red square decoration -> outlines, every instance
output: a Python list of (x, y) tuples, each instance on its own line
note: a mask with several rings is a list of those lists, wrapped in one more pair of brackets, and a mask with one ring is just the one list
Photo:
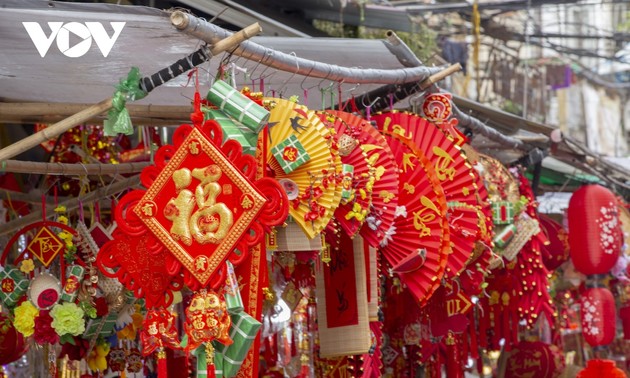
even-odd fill
[(204, 287), (252, 224), (265, 204), (266, 199), (256, 187), (234, 166), (221, 150), (208, 140), (200, 130), (194, 127), (189, 134), (148, 189), (134, 210), (145, 225), (190, 272)]

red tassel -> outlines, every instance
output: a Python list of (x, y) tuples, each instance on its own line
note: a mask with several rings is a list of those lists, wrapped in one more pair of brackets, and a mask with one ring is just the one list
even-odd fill
[(167, 360), (166, 353), (163, 348), (159, 348), (161, 349), (157, 352), (158, 366), (158, 378), (168, 378)]
[(446, 359), (445, 363), (446, 371), (446, 378), (463, 378), (463, 365), (456, 339), (454, 335), (450, 331), (446, 340)]
[(207, 378), (216, 378), (215, 367), (215, 365), (213, 364), (208, 364), (207, 367)]

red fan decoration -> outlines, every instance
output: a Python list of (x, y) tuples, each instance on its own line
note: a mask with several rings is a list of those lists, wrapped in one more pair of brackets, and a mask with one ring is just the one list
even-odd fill
[(395, 154), (400, 171), (399, 198), (394, 224), (386, 232), (385, 239), (381, 242), (382, 252), (388, 262), (417, 299), (422, 307), (440, 284), (445, 271), (450, 244), (449, 226), (446, 219), (446, 200), (438, 179), (430, 162), (423, 155), (417, 155), (407, 147), (405, 143), (394, 135), (385, 135), (391, 149)]
[(398, 169), (395, 158), (385, 138), (366, 120), (356, 115), (345, 112), (328, 110), (328, 113), (337, 117), (347, 124), (351, 129), (359, 131), (358, 138), (359, 146), (367, 156), (368, 162), (374, 169), (375, 180), (372, 189), (372, 196), (370, 210), (366, 219), (366, 223), (361, 227), (360, 234), (369, 244), (375, 247), (384, 239), (385, 233), (393, 225), (399, 190)]
[(347, 198), (342, 197), (341, 203), (335, 211), (335, 217), (344, 231), (352, 237), (357, 233), (365, 221), (367, 213), (370, 209), (375, 170), (368, 161), (367, 154), (359, 145), (358, 139), (362, 133), (362, 129), (360, 125), (361, 118), (356, 117), (358, 122), (349, 123), (331, 113), (320, 113), (320, 118), (325, 125), (334, 129), (334, 137), (337, 143), (342, 164), (353, 167), (353, 173), (348, 177), (344, 177), (342, 182)]
[(437, 126), (416, 115), (408, 113), (383, 113), (374, 117), (383, 133), (394, 133), (401, 138), (416, 155), (423, 155), (432, 165), (443, 189), (450, 208), (448, 217), (449, 221), (452, 246), (452, 252), (449, 256), (446, 275), (452, 277), (458, 275), (463, 269), (475, 246), (479, 229), (480, 215), (477, 210), (478, 200), (476, 196), (476, 184), (473, 169), (457, 144), (443, 133)]
[[(162, 146), (155, 155), (155, 165), (145, 168), (141, 175), (142, 184), (149, 189), (131, 191), (120, 202), (128, 206), (125, 212), (116, 208), (116, 217), (120, 232), (111, 243), (109, 250), (119, 250), (118, 243), (134, 243), (130, 240), (150, 232), (144, 260), (154, 259), (163, 249), (173, 256), (163, 261), (167, 274), (174, 277), (183, 271), (184, 281), (189, 288), (196, 290), (209, 285), (214, 288), (222, 284), (225, 276), (224, 262), (227, 258), (236, 266), (247, 257), (249, 248), (260, 241), (266, 228), (282, 224), (288, 215), (288, 199), (281, 186), (273, 179), (263, 178), (252, 183), (256, 170), (256, 162), (252, 156), (242, 154), (242, 147), (237, 141), (229, 140), (222, 145), (222, 130), (215, 121), (202, 122), (204, 117), (199, 114), (199, 94), (195, 93), (195, 112), (191, 117), (195, 125), (181, 125), (173, 136), (174, 145)], [(142, 264), (143, 259), (136, 251), (134, 259), (107, 256), (107, 266), (115, 269), (119, 278), (129, 287), (132, 281), (124, 278), (130, 273), (144, 270), (148, 267)], [(164, 295), (165, 285), (153, 287), (155, 280), (148, 280), (139, 284), (146, 295), (151, 291), (156, 298)], [(144, 278), (153, 271), (140, 272)], [(232, 253), (237, 248), (241, 254)], [(164, 304), (156, 300), (155, 305)]]

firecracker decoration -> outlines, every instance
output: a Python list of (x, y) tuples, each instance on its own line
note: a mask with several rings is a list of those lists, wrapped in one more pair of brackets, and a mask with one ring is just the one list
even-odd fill
[(517, 226), (510, 224), (500, 230), (495, 236), (493, 240), (496, 246), (500, 248), (504, 248), (514, 237), (517, 231)]
[[(228, 140), (222, 145), (222, 132), (218, 123), (211, 120), (203, 122), (203, 115), (199, 109), (200, 100), (198, 92), (195, 96), (195, 112), (191, 117), (195, 125), (181, 125), (173, 136), (174, 145), (162, 146), (155, 154), (155, 165), (145, 168), (141, 175), (142, 184), (149, 189), (132, 191), (122, 198), (116, 210), (117, 227), (113, 240), (102, 247), (98, 262), (104, 275), (110, 275), (104, 268), (116, 271), (116, 276), (131, 290), (142, 288), (145, 296), (154, 295), (149, 306), (167, 304), (170, 300), (171, 279), (183, 274), (185, 284), (193, 290), (208, 286), (217, 289), (225, 280), (225, 270), (223, 263), (227, 258), (236, 266), (247, 257), (248, 248), (261, 240), (266, 230), (283, 223), (288, 213), (288, 200), (281, 186), (274, 179), (264, 178), (252, 182), (257, 169), (253, 156), (244, 155), (238, 141)], [(156, 271), (150, 269), (157, 280), (140, 277), (140, 272), (154, 264), (160, 264)], [(129, 250), (133, 243), (141, 250), (126, 256), (124, 251)], [(146, 238), (143, 247), (137, 244), (138, 236)], [(169, 256), (161, 260), (156, 257), (165, 254)], [(129, 272), (138, 278), (131, 281)], [(232, 253), (237, 248), (241, 254)]]
[(224, 81), (216, 80), (207, 95), (207, 100), (218, 107), (222, 111), (226, 113), (237, 120), (253, 132), (258, 133), (264, 127), (268, 120), (270, 115), (269, 111), (241, 93)]
[[(342, 164), (342, 194), (341, 192), (342, 203), (347, 203), (354, 193), (353, 192), (352, 188), (354, 169), (353, 165), (346, 164)], [(367, 210), (363, 216), (364, 219), (367, 212)]]
[(11, 265), (7, 265), (0, 268), (0, 301), (5, 307), (12, 308), (17, 305), (19, 301), (25, 294), (29, 286), (29, 279), (17, 268)]
[(300, 142), (295, 135), (291, 135), (273, 147), (271, 152), (286, 174), (290, 173), (311, 159), (304, 147)]
[(85, 272), (85, 268), (80, 265), (71, 265), (66, 268), (66, 280), (62, 290), (61, 299), (63, 301), (69, 302), (73, 302), (76, 298), (78, 294), (83, 278)]

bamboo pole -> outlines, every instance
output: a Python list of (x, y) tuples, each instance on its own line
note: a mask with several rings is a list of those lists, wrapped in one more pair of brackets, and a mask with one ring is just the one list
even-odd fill
[[(112, 99), (108, 98), (42, 130), (8, 146), (0, 150), (0, 161), (5, 161), (50, 139), (54, 138), (73, 127), (86, 121), (86, 120), (101, 114), (112, 108)], [(232, 48), (244, 41), (261, 32), (261, 28), (259, 24), (255, 23), (221, 40), (214, 44), (210, 51), (213, 56)]]
[[(85, 205), (125, 190), (134, 188), (140, 184), (140, 176), (137, 175), (85, 194), (78, 197), (69, 199), (58, 204), (61, 206), (65, 206), (68, 211), (75, 210), (81, 205)], [(4, 235), (12, 232), (32, 223), (42, 219), (42, 213), (41, 209), (36, 209), (27, 215), (4, 224), (0, 225), (0, 235)], [(53, 218), (54, 212), (47, 212), (47, 218)]]
[(460, 71), (462, 67), (459, 62), (451, 65), (444, 69), (430, 76), (426, 79), (421, 82), (420, 87), (421, 90), (424, 90), (454, 73)]
[[(90, 104), (66, 103), (0, 103), (0, 122), (21, 123), (52, 123), (57, 122), (74, 114), (90, 106)], [(135, 125), (169, 125), (178, 126), (181, 122), (185, 122), (189, 121), (193, 106), (153, 105), (128, 104), (126, 107), (132, 120)], [(102, 122), (105, 116), (96, 115), (84, 121), (85, 123), (94, 122)]]
[(114, 175), (121, 174), (138, 173), (144, 168), (152, 163), (146, 162), (111, 164), (84, 164), (48, 163), (27, 161), (7, 160), (0, 163), (0, 170), (5, 172), (43, 174), (52, 175), (74, 176), (93, 175)]
[[(25, 202), (30, 203), (41, 204), (42, 200), (42, 195), (35, 192), (27, 193), (18, 192), (10, 190), (0, 190), (0, 199), (10, 201), (14, 201)], [(54, 204), (55, 200), (52, 196), (46, 196), (46, 203)], [(62, 202), (67, 200), (72, 197), (57, 197), (57, 202)]]

